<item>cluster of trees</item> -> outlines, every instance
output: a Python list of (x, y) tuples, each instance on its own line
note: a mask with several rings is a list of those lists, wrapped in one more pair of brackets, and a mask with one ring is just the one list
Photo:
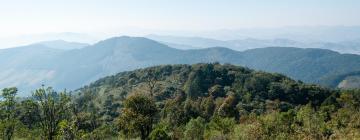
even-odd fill
[(216, 64), (174, 65), (165, 65), (121, 73), (101, 79), (90, 85), (70, 93), (65, 91), (59, 93), (49, 88), (42, 87), (34, 92), (32, 97), (24, 99), (16, 98), (16, 88), (7, 88), (2, 91), (0, 132), (3, 139), (77, 139), (145, 139), (156, 140), (179, 139), (213, 139), (217, 140), (234, 139), (350, 139), (360, 137), (360, 90), (332, 90), (292, 80), (282, 75), (254, 71), (246, 68), (225, 64)]
[(61, 137), (66, 137), (66, 135), (60, 135), (64, 131), (63, 124), (68, 120), (70, 120), (71, 115), (71, 101), (69, 93), (65, 92), (55, 92), (52, 88), (48, 88), (42, 87), (34, 92), (32, 96), (28, 99), (22, 99), (16, 98), (17, 88), (6, 88), (2, 90), (1, 94), (2, 100), (0, 103), (0, 119), (1, 117), (0, 126), (0, 134), (2, 139), (7, 140), (24, 138), (31, 139), (46, 139), (51, 140), (58, 139)]

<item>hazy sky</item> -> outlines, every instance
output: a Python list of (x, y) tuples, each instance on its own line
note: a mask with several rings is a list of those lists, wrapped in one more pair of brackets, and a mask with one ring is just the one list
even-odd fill
[(356, 25), (360, 25), (360, 0), (0, 0), (0, 37), (27, 34), (33, 34), (51, 32), (106, 32), (132, 28), (163, 30), (205, 30), (228, 29), (255, 27), (305, 26), (329, 25), (327, 26), (340, 25), (349, 26)]

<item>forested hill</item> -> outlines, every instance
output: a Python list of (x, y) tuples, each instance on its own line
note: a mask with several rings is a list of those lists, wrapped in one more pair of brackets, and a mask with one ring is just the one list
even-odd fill
[[(103, 78), (77, 91), (78, 96), (74, 99), (78, 109), (84, 112), (80, 114), (87, 114), (98, 119), (100, 124), (117, 124), (119, 134), (126, 138), (147, 137), (151, 138), (194, 139), (322, 139), (352, 137), (353, 132), (358, 135), (360, 123), (356, 118), (360, 117), (359, 108), (356, 104), (360, 103), (360, 93), (356, 91), (334, 91), (314, 85), (310, 85), (299, 82), (282, 75), (256, 71), (247, 68), (226, 64), (222, 65), (214, 64), (174, 65), (165, 65), (125, 72)], [(142, 119), (146, 117), (153, 118), (147, 121)], [(112, 125), (107, 125), (111, 131)], [(149, 129), (140, 129), (145, 126)], [(108, 134), (110, 138), (114, 134)]]
[(270, 48), (251, 49), (253, 50), (244, 51), (242, 54), (244, 60), (241, 61), (241, 65), (260, 70), (263, 70), (269, 72), (277, 72), (282, 73), (292, 78), (304, 81), (304, 82), (317, 83), (323, 85), (327, 85), (320, 79), (325, 79), (329, 76), (358, 71), (357, 69), (360, 69), (360, 56), (352, 54), (341, 54), (333, 51), (322, 49), (306, 49), (286, 47), (268, 47)]
[(164, 65), (120, 73), (103, 78), (74, 92), (57, 92), (50, 88), (43, 87), (34, 91), (33, 96), (19, 101), (16, 97), (17, 88), (6, 88), (1, 91), (0, 112), (0, 137), (4, 139), (47, 139), (51, 140), (64, 139), (88, 139), (92, 140), (115, 139), (137, 139), (148, 140), (193, 139), (199, 140), (206, 139), (212, 140), (219, 139), (225, 140), (230, 139), (258, 140), (283, 139), (351, 139), (360, 137), (360, 90), (339, 91), (331, 90), (314, 85), (305, 84), (291, 79), (283, 75), (256, 71), (235, 65), (214, 63), (212, 64), (175, 65)]
[(330, 76), (327, 76), (322, 79), (320, 80), (322, 81), (319, 82), (328, 87), (337, 87), (347, 89), (355, 89), (360, 87), (360, 71), (354, 71), (356, 72), (351, 72), (343, 74), (338, 74)]
[[(221, 64), (216, 63), (214, 64), (175, 65), (165, 65), (125, 72), (122, 72), (115, 75), (106, 77), (96, 81), (93, 83), (78, 90), (80, 95), (86, 95), (86, 93), (93, 93), (90, 95), (96, 95), (95, 98), (102, 98), (108, 96), (113, 95), (114, 99), (124, 99), (125, 96), (134, 92), (140, 92), (143, 90), (148, 90), (149, 84), (151, 81), (155, 82), (152, 91), (156, 99), (167, 99), (175, 96), (176, 92), (183, 92), (194, 100), (200, 97), (206, 97), (212, 95), (216, 97), (224, 97), (228, 94), (237, 93), (249, 94), (253, 98), (261, 100), (272, 99), (278, 99), (295, 105), (311, 103), (313, 104), (320, 105), (325, 98), (330, 95), (330, 91), (325, 88), (314, 85), (310, 85), (295, 81), (283, 75), (274, 73), (274, 74), (252, 70), (247, 68), (228, 64), (221, 65)], [(214, 90), (215, 93), (210, 92)], [(98, 99), (93, 100), (97, 101)]]
[[(119, 72), (133, 70), (150, 66), (170, 64), (188, 64), (217, 62), (245, 66), (253, 69), (280, 73), (297, 80), (301, 80), (307, 83), (314, 83), (323, 84), (320, 79), (324, 79), (329, 76), (347, 73), (356, 71), (360, 71), (360, 55), (342, 54), (332, 51), (321, 49), (309, 49), (278, 47), (273, 47), (249, 50), (241, 52), (222, 47), (218, 47), (190, 50), (179, 50), (149, 39), (140, 37), (130, 37), (124, 36), (118, 37), (110, 38), (89, 46), (83, 46), (77, 49), (54, 49), (57, 48), (67, 48), (63, 46), (59, 47), (56, 43), (39, 44), (3, 50), (0, 50), (0, 79), (7, 79), (5, 80), (0, 80), (0, 88), (14, 86), (18, 87), (23, 96), (30, 96), (30, 91), (43, 85), (50, 85), (56, 89), (66, 89), (73, 90), (90, 83), (102, 77), (118, 73)], [(79, 46), (76, 43), (71, 46)]]

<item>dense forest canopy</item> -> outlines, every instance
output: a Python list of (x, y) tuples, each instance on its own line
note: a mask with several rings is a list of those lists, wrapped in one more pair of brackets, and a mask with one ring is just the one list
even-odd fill
[(205, 64), (201, 63), (192, 65), (164, 65), (120, 73), (103, 78), (87, 86), (72, 92), (57, 92), (50, 88), (43, 87), (33, 92), (33, 96), (28, 98), (16, 98), (17, 88), (6, 88), (2, 90), (0, 133), (2, 139), (70, 139), (149, 139), (153, 140), (162, 139), (274, 139), (349, 139), (360, 137), (360, 90), (332, 90), (315, 85), (305, 84), (300, 81), (293, 80), (281, 74), (261, 72), (238, 66), (217, 63)]

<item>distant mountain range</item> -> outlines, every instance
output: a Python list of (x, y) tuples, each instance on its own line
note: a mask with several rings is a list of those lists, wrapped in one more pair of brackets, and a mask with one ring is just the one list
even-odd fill
[(358, 40), (360, 39), (360, 26), (290, 26), (286, 27), (253, 28), (231, 29), (226, 29), (210, 31), (196, 32), (191, 33), (185, 32), (181, 34), (177, 34), (169, 33), (167, 34), (178, 36), (182, 35), (183, 36), (189, 36), (187, 35), (197, 36), (222, 40), (233, 40), (251, 38), (271, 40), (278, 38), (284, 38), (295, 41), (300, 42), (332, 42), (332, 43), (345, 41)]
[(33, 44), (34, 45), (42, 45), (47, 47), (50, 48), (58, 49), (63, 50), (80, 49), (90, 45), (90, 44), (74, 42), (70, 42), (62, 40), (54, 40), (52, 41), (45, 41)]
[(65, 41), (74, 43), (77, 42), (94, 43), (98, 41), (97, 37), (95, 37), (91, 35), (80, 33), (67, 32), (64, 32), (60, 33), (50, 33), (38, 34), (26, 35), (16, 36), (4, 37), (0, 37), (0, 49), (26, 45), (31, 44), (35, 42), (42, 42), (42, 44), (50, 40), (55, 40), (50, 42), (54, 42), (56, 41), (56, 45), (62, 44), (61, 41), (65, 40)]
[[(38, 43), (28, 46), (0, 50), (0, 88), (15, 86), (19, 87), (20, 91), (23, 96), (29, 95), (31, 90), (39, 87), (43, 84), (59, 89), (68, 89), (73, 90), (90, 83), (102, 77), (114, 74), (119, 72), (132, 70), (145, 67), (164, 64), (190, 64), (204, 62), (211, 62), (230, 63), (264, 71), (281, 73), (302, 81), (321, 84), (321, 80), (328, 76), (360, 71), (360, 55), (342, 54), (333, 51), (321, 49), (309, 49), (285, 47), (273, 47), (253, 49), (241, 52), (221, 47), (217, 47), (198, 49), (183, 50), (172, 48), (156, 41), (141, 37), (116, 37), (101, 41), (95, 44), (91, 45), (67, 42), (71, 46), (75, 46), (73, 50), (66, 47), (59, 47), (57, 43)], [(65, 44), (63, 42), (58, 44)]]
[(256, 39), (252, 38), (231, 40), (219, 40), (207, 38), (197, 37), (168, 36), (158, 35), (148, 35), (147, 38), (155, 40), (165, 44), (172, 47), (180, 49), (193, 49), (215, 47), (226, 47), (234, 50), (241, 51), (257, 48), (276, 47), (285, 47), (308, 48), (316, 48), (327, 49), (335, 51), (342, 53), (356, 54), (360, 54), (360, 39), (356, 39), (352, 40), (335, 42), (313, 41), (297, 41), (283, 38), (271, 39)]

